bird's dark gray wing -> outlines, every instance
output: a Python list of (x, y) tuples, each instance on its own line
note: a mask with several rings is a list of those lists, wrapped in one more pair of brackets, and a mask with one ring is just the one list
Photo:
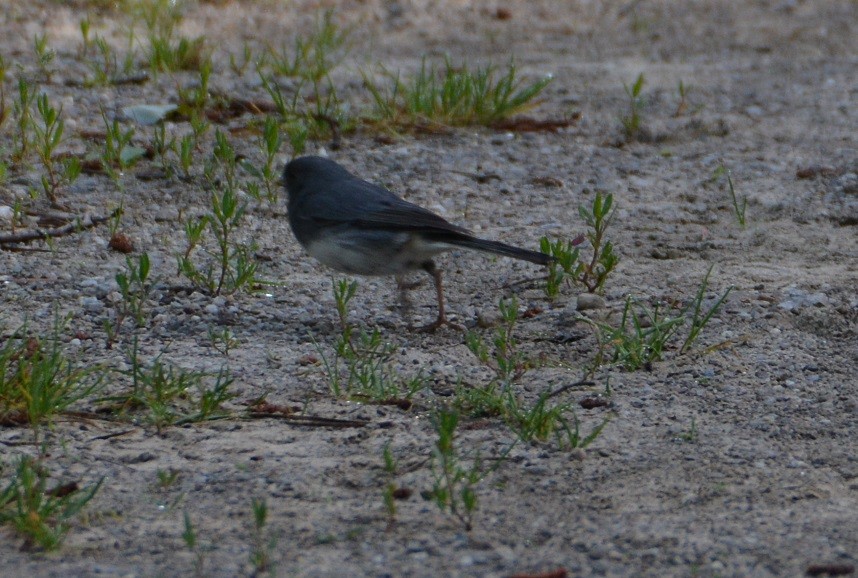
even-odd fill
[(470, 235), (469, 231), (452, 224), (443, 218), (424, 208), (404, 200), (384, 188), (359, 179), (355, 179), (346, 183), (342, 183), (326, 195), (316, 195), (307, 200), (303, 209), (306, 215), (321, 224), (348, 223), (354, 226), (369, 229), (380, 229), (442, 234)]

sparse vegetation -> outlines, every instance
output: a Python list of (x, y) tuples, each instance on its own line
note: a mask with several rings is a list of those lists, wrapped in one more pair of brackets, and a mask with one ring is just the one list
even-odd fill
[(76, 516), (96, 494), (103, 483), (103, 479), (85, 488), (78, 488), (76, 483), (48, 488), (49, 474), (43, 464), (28, 456), (20, 456), (11, 472), (8, 464), (0, 464), (0, 473), (3, 479), (3, 488), (0, 492), (0, 524), (12, 526), (25, 539), (25, 548), (29, 550), (39, 549), (51, 551), (59, 548), (70, 528), (70, 520)]
[(275, 162), (283, 142), (277, 121), (272, 117), (267, 117), (264, 122), (259, 141), (259, 148), (264, 156), (264, 163), (259, 167), (255, 166), (245, 159), (241, 164), (242, 168), (261, 182), (261, 187), (256, 183), (248, 183), (248, 192), (256, 199), (260, 199), (264, 196), (271, 204), (275, 204), (278, 199), (279, 175), (275, 167)]
[(29, 425), (37, 431), (55, 416), (67, 411), (76, 403), (91, 396), (100, 390), (103, 384), (103, 375), (97, 366), (80, 368), (63, 353), (60, 344), (60, 333), (63, 325), (57, 318), (52, 334), (46, 338), (29, 335), (27, 326), (20, 328), (0, 346), (0, 425)]
[(496, 67), (490, 65), (470, 71), (466, 65), (456, 66), (446, 58), (443, 70), (438, 70), (424, 59), (419, 72), (412, 79), (405, 81), (400, 80), (400, 75), (384, 71), (390, 85), (386, 87), (375, 83), (368, 74), (364, 73), (364, 83), (372, 95), (377, 119), (381, 122), (404, 127), (432, 124), (451, 125), (490, 125), (533, 106), (534, 100), (553, 79), (549, 76), (530, 83), (524, 83), (518, 76), (514, 63), (509, 63), (504, 74), (498, 75)]
[[(731, 286), (704, 311), (704, 301), (712, 269), (710, 266), (692, 301), (672, 315), (663, 313), (661, 305), (657, 303), (650, 307), (630, 296), (626, 299), (619, 325), (615, 326), (608, 323), (596, 321), (587, 321), (596, 327), (601, 351), (610, 350), (610, 361), (630, 371), (649, 366), (653, 362), (662, 360), (667, 347), (685, 326), (690, 324), (689, 332), (679, 348), (680, 354), (688, 351), (731, 292)], [(601, 358), (597, 356), (596, 363), (601, 363)]]
[(411, 377), (401, 376), (391, 365), (389, 359), (397, 348), (385, 340), (377, 328), (371, 332), (357, 331), (348, 320), (348, 306), (357, 289), (357, 282), (344, 279), (337, 282), (332, 281), (336, 306), (341, 326), (341, 331), (335, 343), (333, 356), (327, 355), (318, 343), (317, 348), (329, 380), (331, 392), (338, 397), (344, 396), (353, 399), (395, 403), (410, 406), (409, 399), (425, 386), (425, 379), (421, 373)]
[(124, 128), (116, 118), (109, 120), (106, 113), (102, 110), (102, 116), (105, 126), (105, 135), (104, 148), (102, 154), (102, 165), (105, 170), (114, 180), (118, 179), (120, 173), (145, 156), (146, 152), (144, 148), (131, 145), (135, 132), (132, 127)]
[[(610, 115), (622, 142), (602, 143), (600, 120), (584, 115), (580, 127), (523, 117), (549, 95), (548, 111), (586, 110), (606, 88), (595, 67), (555, 88), (550, 77), (531, 76), (533, 62), (556, 64), (565, 75), (584, 68), (530, 52), (506, 65), (505, 20), (520, 17), (525, 5), (470, 12), (467, 21), (485, 17), (473, 39), (490, 38), (491, 46), (474, 47), (462, 36), (449, 48), (422, 29), (400, 54), (413, 22), (385, 2), (382, 46), (351, 13), (324, 12), (284, 43), (260, 37), (245, 21), (277, 30), (254, 3), (226, 3), (242, 15), (225, 28), (214, 17), (221, 3), (174, 0), (84, 0), (60, 7), (65, 23), (31, 19), (56, 7), (11, 5), (0, 57), (0, 234), (35, 232), (32, 240), (0, 242), (0, 522), (10, 566), (41, 574), (93, 565), (128, 573), (140, 552), (139, 535), (151, 540), (149, 573), (299, 575), (317, 558), (316, 543), (359, 560), (346, 571), (383, 573), (408, 557), (436, 575), (541, 572), (512, 565), (547, 565), (538, 548), (552, 548), (569, 532), (548, 509), (580, 504), (597, 517), (630, 493), (607, 490), (615, 473), (626, 490), (648, 473), (645, 448), (666, 463), (682, 451), (699, 457), (685, 472), (696, 476), (717, 454), (699, 429), (700, 404), (652, 404), (723, 385), (721, 354), (783, 384), (790, 398), (840, 375), (816, 362), (852, 334), (840, 279), (841, 233), (833, 226), (814, 236), (834, 248), (819, 286), (833, 306), (795, 312), (806, 340), (819, 333), (835, 347), (808, 347), (785, 369), (756, 345), (795, 341), (790, 322), (765, 328), (764, 317), (782, 321), (779, 292), (793, 290), (780, 267), (769, 267), (746, 284), (740, 303), (721, 314), (733, 287), (713, 288), (711, 266), (698, 286), (685, 286), (677, 271), (701, 258), (717, 262), (736, 239), (713, 240), (710, 199), (676, 185), (676, 174), (716, 168), (701, 137), (746, 168), (776, 155), (715, 141), (710, 120), (739, 133), (759, 123), (785, 150), (795, 130), (772, 131), (764, 92), (741, 72), (727, 84), (746, 87), (738, 104), (717, 89), (727, 75), (707, 80), (695, 93), (683, 81), (648, 95), (650, 77), (638, 74)], [(350, 279), (332, 283), (337, 320), (318, 313), (318, 271), (288, 233), (281, 175), (285, 159), (309, 151), (338, 156), (368, 180), (380, 181), (459, 223), (476, 225), (491, 211), (491, 238), (517, 240), (569, 225), (562, 235), (541, 238), (542, 251), (554, 257), (540, 300), (543, 270), (500, 261), (492, 274), (454, 254), (444, 264), (449, 296), (468, 331), (420, 335), (390, 322), (387, 309), (365, 325), (349, 320), (359, 285)], [(745, 188), (722, 161), (705, 184), (716, 190), (718, 217), (747, 227)], [(795, 177), (813, 179), (814, 207), (834, 212), (830, 181), (850, 176), (841, 145), (830, 144), (832, 166), (801, 167)], [(811, 112), (822, 123), (843, 99), (841, 63), (833, 62), (824, 76), (834, 83)], [(747, 430), (776, 437), (797, 429), (782, 422), (789, 402), (775, 404)], [(626, 426), (601, 439), (613, 407), (653, 442), (635, 446)], [(778, 43), (769, 37), (743, 52), (744, 62), (759, 55), (778, 71)], [(580, 316), (564, 300), (570, 289), (604, 296)], [(708, 568), (706, 551), (691, 573), (741, 572), (744, 558)], [(511, 532), (500, 550), (494, 534), (464, 535), (482, 521)], [(788, 113), (794, 95), (812, 94), (799, 77), (775, 107)], [(664, 149), (647, 114), (683, 117), (669, 120)], [(848, 407), (850, 391), (827, 388), (827, 405)], [(610, 545), (592, 564), (616, 571), (617, 554)], [(693, 560), (683, 543), (663, 548), (671, 560)], [(761, 258), (754, 237), (742, 262), (745, 271)], [(498, 302), (499, 315), (481, 315), (495, 294), (518, 292)], [(761, 327), (772, 334), (749, 349), (741, 341)], [(637, 282), (643, 291), (662, 286), (666, 295), (618, 293)], [(490, 54), (501, 66), (459, 59), (462, 54)], [(772, 394), (742, 397), (749, 413)], [(630, 218), (617, 234), (615, 199)], [(657, 10), (646, 20), (653, 37), (662, 33)], [(824, 410), (833, 431), (844, 424), (840, 412)], [(718, 108), (703, 118), (689, 118), (704, 102)], [(588, 573), (586, 555), (581, 566), (542, 574)], [(261, 296), (268, 275), (278, 278), (278, 290)], [(587, 195), (574, 224), (568, 218), (580, 194)], [(612, 10), (615, 19), (634, 18), (638, 8)], [(750, 471), (738, 464), (720, 486)], [(457, 558), (436, 570), (437, 552)], [(646, 58), (671, 48), (662, 37)], [(129, 108), (149, 109), (151, 121), (128, 113)], [(558, 22), (565, 34), (578, 35), (577, 25)], [(397, 548), (370, 549), (386, 537)], [(654, 163), (664, 170), (648, 189)], [(566, 380), (574, 370), (593, 382)], [(732, 421), (723, 431), (743, 436)], [(679, 504), (694, 509), (701, 495)], [(513, 561), (523, 546), (534, 553)], [(828, 26), (835, 46), (841, 30)]]
[[(40, 177), (43, 191), (53, 205), (57, 205), (59, 201), (59, 188), (73, 184), (81, 172), (80, 160), (73, 156), (55, 157), (57, 150), (63, 139), (65, 124), (61, 117), (63, 111), (52, 106), (46, 93), (42, 93), (36, 97), (36, 101), (38, 116), (35, 122), (29, 125), (33, 133), (32, 141), (37, 154), (46, 172)], [(22, 92), (22, 103), (26, 100)]]
[(125, 270), (114, 275), (116, 282), (119, 287), (122, 299), (115, 304), (115, 316), (112, 321), (108, 319), (103, 323), (108, 337), (108, 345), (112, 345), (120, 335), (125, 320), (130, 317), (134, 320), (135, 326), (140, 329), (145, 326), (147, 316), (146, 311), (147, 301), (152, 290), (153, 282), (149, 280), (150, 266), (150, 261), (147, 253), (143, 253), (136, 261), (127, 256)]
[[(496, 372), (496, 378), (482, 387), (458, 387), (453, 402), (454, 407), (472, 417), (501, 417), (516, 435), (518, 441), (537, 441), (544, 442), (554, 437), (560, 447), (576, 448), (588, 445), (599, 435), (607, 420), (585, 437), (580, 436), (577, 418), (570, 403), (550, 403), (552, 396), (550, 392), (543, 392), (532, 406), (525, 404), (514, 390), (513, 384), (522, 377), (532, 364), (519, 350), (514, 331), (519, 316), (517, 298), (499, 301), (500, 317), (491, 348), (478, 333), (470, 332), (466, 338), (466, 345), (478, 359)], [(566, 417), (571, 414), (572, 422)]]
[(455, 444), (455, 440), (459, 419), (457, 412), (439, 408), (433, 417), (433, 425), (438, 438), (432, 450), (432, 467), (434, 478), (434, 484), (430, 496), (441, 510), (449, 513), (460, 522), (467, 532), (472, 529), (473, 517), (479, 505), (475, 487), (490, 471), (484, 469), (479, 456), (470, 459), (470, 467), (463, 466), (464, 460)]
[(250, 561), (257, 575), (264, 573), (275, 576), (275, 567), (272, 560), (272, 554), (277, 545), (277, 538), (266, 530), (266, 525), (268, 521), (268, 507), (265, 499), (253, 499), (251, 503), (253, 519), (252, 550), (250, 556)]
[(126, 417), (134, 421), (153, 425), (159, 433), (167, 426), (224, 418), (229, 415), (221, 405), (234, 397), (229, 388), (233, 381), (227, 370), (223, 369), (214, 376), (204, 372), (185, 370), (162, 360), (160, 355), (146, 365), (140, 358), (136, 338), (129, 353), (129, 369), (121, 373), (131, 381), (131, 388), (123, 393), (103, 398), (102, 402), (107, 404), (106, 408), (113, 414)]
[[(586, 234), (571, 241), (556, 240), (552, 242), (548, 237), (541, 237), (540, 244), (542, 252), (552, 256), (556, 259), (550, 264), (545, 290), (546, 295), (552, 299), (556, 298), (564, 281), (568, 280), (583, 285), (588, 292), (600, 292), (604, 290), (604, 284), (619, 262), (619, 258), (614, 251), (613, 243), (605, 237), (614, 216), (612, 194), (603, 195), (598, 191), (591, 206), (579, 205), (579, 214), (588, 229)], [(592, 255), (589, 260), (581, 261), (581, 245), (586, 238), (592, 250)]]
[(204, 571), (205, 563), (205, 557), (207, 549), (200, 541), (197, 531), (193, 524), (187, 511), (183, 515), (183, 523), (182, 540), (189, 551), (193, 554), (194, 560), (193, 565), (195, 578), (202, 578), (206, 575)]
[(333, 11), (327, 10), (321, 16), (310, 34), (297, 37), (291, 50), (285, 43), (278, 48), (269, 45), (260, 65), (278, 76), (297, 77), (316, 84), (327, 77), (339, 61), (342, 50), (348, 41), (349, 31), (339, 27), (333, 20)]
[(631, 140), (636, 139), (640, 134), (643, 127), (643, 112), (646, 105), (646, 100), (642, 93), (645, 82), (644, 74), (640, 73), (634, 83), (630, 85), (624, 84), (624, 89), (628, 97), (628, 112), (620, 117), (620, 120), (626, 137)]
[(383, 492), (383, 498), (385, 509), (388, 519), (388, 523), (391, 524), (395, 522), (397, 510), (396, 503), (396, 497), (397, 487), (394, 480), (396, 475), (397, 463), (390, 448), (390, 442), (384, 445), (383, 454), (384, 471), (388, 479)]
[(747, 196), (738, 197), (735, 190), (731, 172), (722, 162), (715, 171), (712, 178), (717, 181), (723, 178), (726, 179), (727, 185), (734, 214), (738, 223), (742, 227), (746, 227), (746, 222)]
[[(249, 289), (260, 282), (256, 275), (257, 265), (253, 257), (255, 243), (244, 243), (237, 239), (247, 207), (246, 203), (239, 200), (238, 164), (235, 151), (223, 132), (217, 130), (215, 150), (206, 169), (206, 178), (212, 186), (209, 213), (185, 221), (186, 251), (178, 257), (178, 270), (198, 289), (210, 295), (232, 294), (241, 290)], [(206, 243), (206, 232), (214, 238), (214, 247)], [(205, 254), (201, 261), (194, 257), (199, 248)]]

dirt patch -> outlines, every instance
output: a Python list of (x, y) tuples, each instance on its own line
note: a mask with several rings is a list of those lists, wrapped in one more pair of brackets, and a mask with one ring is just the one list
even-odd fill
[[(307, 414), (355, 422), (344, 428), (281, 419), (230, 419), (163, 429), (84, 418), (63, 418), (49, 431), (51, 474), (59, 480), (105, 481), (56, 554), (25, 553), (16, 534), (4, 526), (3, 564), (22, 576), (175, 576), (193, 573), (194, 557), (181, 540), (185, 512), (199, 531), (205, 576), (253, 575), (251, 498), (265, 499), (277, 574), (303, 576), (500, 576), (565, 568), (572, 576), (792, 576), (858, 564), (858, 293), (856, 61), (856, 2), (585, 2), (472, 3), (450, 2), (276, 3), (217, 2), (188, 5), (180, 30), (189, 37), (204, 34), (215, 49), (212, 89), (252, 101), (267, 98), (254, 73), (231, 73), (228, 56), (274, 39), (288, 43), (315, 21), (317, 7), (335, 7), (334, 20), (353, 29), (349, 50), (332, 78), (355, 111), (370, 105), (360, 72), (380, 62), (390, 70), (415, 71), (424, 55), (449, 54), (453, 61), (506, 63), (513, 54), (523, 75), (554, 74), (532, 119), (575, 121), (543, 131), (470, 129), (381, 139), (369, 129), (346, 135), (331, 156), (355, 172), (490, 238), (534, 248), (542, 235), (572, 238), (584, 231), (576, 209), (600, 191), (613, 193), (618, 212), (610, 234), (622, 262), (605, 287), (606, 316), (615, 320), (628, 294), (650, 302), (686, 303), (714, 264), (707, 302), (735, 287), (690, 354), (666, 351), (666, 360), (632, 373), (607, 366), (596, 372), (596, 386), (569, 389), (562, 398), (574, 404), (610, 389), (609, 403), (577, 408), (582, 433), (612, 418), (587, 450), (559, 450), (553, 442), (521, 444), (476, 489), (479, 503), (470, 532), (420, 495), (433, 487), (431, 407), (444, 402), (457, 384), (484, 385), (492, 373), (467, 350), (461, 332), (416, 334), (398, 309), (392, 280), (362, 279), (350, 316), (361, 329), (380, 327), (399, 373), (430, 378), (410, 409), (342, 401), (333, 396), (318, 351), (331, 351), (339, 330), (328, 271), (305, 255), (288, 230), (284, 204), (252, 203), (240, 234), (256, 242), (262, 277), (283, 283), (262, 293), (218, 298), (177, 290), (176, 255), (184, 249), (183, 218), (203, 211), (209, 199), (201, 178), (203, 154), (192, 180), (158, 178), (155, 159), (142, 160), (115, 182), (103, 174), (84, 174), (60, 196), (71, 214), (105, 215), (123, 202), (122, 230), (159, 279), (144, 328), (135, 331), (141, 357), (213, 372), (227, 366), (234, 378), (232, 411), (257, 398)], [(72, 316), (63, 335), (67, 352), (84, 364), (127, 368), (130, 335), (108, 350), (103, 326), (126, 256), (108, 248), (110, 233), (101, 225), (17, 251), (0, 250), (0, 319), (5, 336), (26, 320), (32, 333), (48, 333), (56, 313)], [(195, 73), (162, 74), (146, 83), (86, 88), (75, 82), (84, 75), (78, 23), (87, 6), (31, 1), (4, 8), (0, 49), (9, 67), (5, 90), (9, 108), (17, 75), (38, 76), (40, 89), (63, 108), (70, 155), (101, 148), (102, 110), (111, 118), (127, 105), (176, 102), (177, 86), (193, 86)], [(549, 303), (540, 289), (542, 272), (527, 264), (460, 252), (442, 258), (450, 313), (475, 330), (503, 296), (518, 295), (521, 310), (540, 311), (519, 322), (517, 337), (525, 354), (545, 361), (515, 385), (526, 399), (577, 381), (598, 350), (592, 331), (568, 314), (574, 290)], [(456, 444), (485, 458), (498, 457), (515, 437), (501, 421), (489, 419), (462, 424)], [(629, 107), (624, 87), (645, 73), (643, 121), (648, 137), (625, 143), (619, 120)], [(39, 182), (40, 167), (32, 160), (9, 165), (0, 203), (10, 207)], [(387, 444), (398, 463), (396, 485), (412, 490), (391, 525), (385, 512), (383, 452)], [(36, 452), (28, 428), (0, 429), (3, 475), (18, 454)], [(239, 153), (258, 161), (256, 136), (242, 132), (250, 113), (225, 121)], [(119, 46), (125, 42), (122, 13), (91, 11), (94, 26)], [(747, 197), (747, 226), (739, 227), (725, 182), (711, 178), (721, 164), (729, 168), (739, 197)], [(32, 37), (44, 32), (56, 53), (47, 78), (38, 72)], [(433, 292), (428, 284), (413, 293), (415, 324), (435, 317)], [(238, 342), (226, 357), (211, 346), (210, 331), (226, 327)], [(4, 152), (15, 149), (13, 122), (1, 126)], [(151, 144), (155, 129), (135, 126), (135, 145)], [(176, 472), (174, 482), (160, 487), (158, 472)], [(188, 123), (175, 122), (169, 131), (185, 135)], [(681, 109), (679, 82), (689, 89)]]

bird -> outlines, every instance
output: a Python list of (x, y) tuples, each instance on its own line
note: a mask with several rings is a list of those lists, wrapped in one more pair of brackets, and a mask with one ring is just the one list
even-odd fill
[(283, 182), (288, 196), (287, 207), (289, 224), (297, 240), (307, 253), (326, 266), (344, 273), (366, 276), (395, 276), (401, 289), (405, 288), (402, 275), (412, 271), (423, 270), (433, 278), (437, 298), (438, 316), (434, 322), (424, 327), (424, 331), (432, 331), (448, 323), (445, 308), (442, 274), (432, 258), (439, 254), (459, 247), (519, 259), (546, 267), (555, 259), (548, 254), (517, 247), (497, 241), (478, 238), (466, 229), (453, 224), (429, 210), (405, 200), (385, 188), (362, 179), (331, 159), (320, 156), (302, 156), (293, 159), (284, 167)]

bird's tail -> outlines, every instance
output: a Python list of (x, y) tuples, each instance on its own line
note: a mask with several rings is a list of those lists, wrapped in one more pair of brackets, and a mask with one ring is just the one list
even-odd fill
[(456, 240), (455, 244), (463, 247), (513, 258), (523, 260), (540, 265), (548, 265), (555, 260), (553, 257), (544, 253), (521, 248), (506, 244), (501, 242), (481, 239), (474, 237), (464, 237)]

